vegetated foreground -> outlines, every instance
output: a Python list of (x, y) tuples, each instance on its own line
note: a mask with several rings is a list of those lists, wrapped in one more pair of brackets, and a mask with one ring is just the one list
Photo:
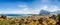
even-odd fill
[(8, 18), (5, 16), (3, 14), (0, 18), (0, 25), (60, 25), (59, 20), (60, 14), (56, 15), (58, 16), (52, 15), (51, 17), (43, 16), (34, 16), (36, 15), (24, 17), (18, 18)]

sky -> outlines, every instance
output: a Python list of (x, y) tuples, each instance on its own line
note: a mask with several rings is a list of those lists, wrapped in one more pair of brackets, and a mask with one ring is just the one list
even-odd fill
[(0, 14), (4, 14), (2, 13), (7, 14), (39, 14), (40, 10), (46, 10), (51, 12), (58, 11), (56, 10), (60, 11), (60, 0), (0, 0)]

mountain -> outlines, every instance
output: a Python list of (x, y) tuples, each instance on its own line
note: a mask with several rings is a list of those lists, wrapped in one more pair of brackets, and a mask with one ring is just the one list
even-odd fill
[(40, 15), (49, 15), (50, 13), (50, 12), (45, 10), (41, 10), (39, 14)]
[(60, 14), (60, 11), (59, 10), (52, 12), (50, 12), (45, 10), (41, 10), (39, 14), (40, 15), (53, 15), (54, 14), (55, 15)]
[(60, 14), (60, 11), (55, 11), (53, 12), (50, 13), (56, 14)]
[(60, 11), (57, 11), (53, 13), (60, 14)]
[(60, 11), (58, 10), (53, 12), (50, 12), (49, 16), (50, 15), (55, 15), (60, 14)]

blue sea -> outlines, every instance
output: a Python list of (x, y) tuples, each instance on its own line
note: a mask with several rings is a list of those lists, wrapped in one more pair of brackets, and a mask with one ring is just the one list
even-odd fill
[[(6, 15), (8, 17), (17, 17), (24, 16), (28, 16), (30, 14), (3, 14)], [(0, 16), (2, 15), (1, 13)]]

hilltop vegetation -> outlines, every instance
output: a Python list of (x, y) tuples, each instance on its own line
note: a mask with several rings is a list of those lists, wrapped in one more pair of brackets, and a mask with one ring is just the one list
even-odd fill
[(0, 25), (60, 25), (60, 15), (59, 13), (56, 17), (56, 15), (52, 15), (51, 17), (42, 16), (42, 17), (38, 15), (34, 15), (25, 17), (17, 18), (7, 18), (7, 16), (2, 15), (0, 18)]

